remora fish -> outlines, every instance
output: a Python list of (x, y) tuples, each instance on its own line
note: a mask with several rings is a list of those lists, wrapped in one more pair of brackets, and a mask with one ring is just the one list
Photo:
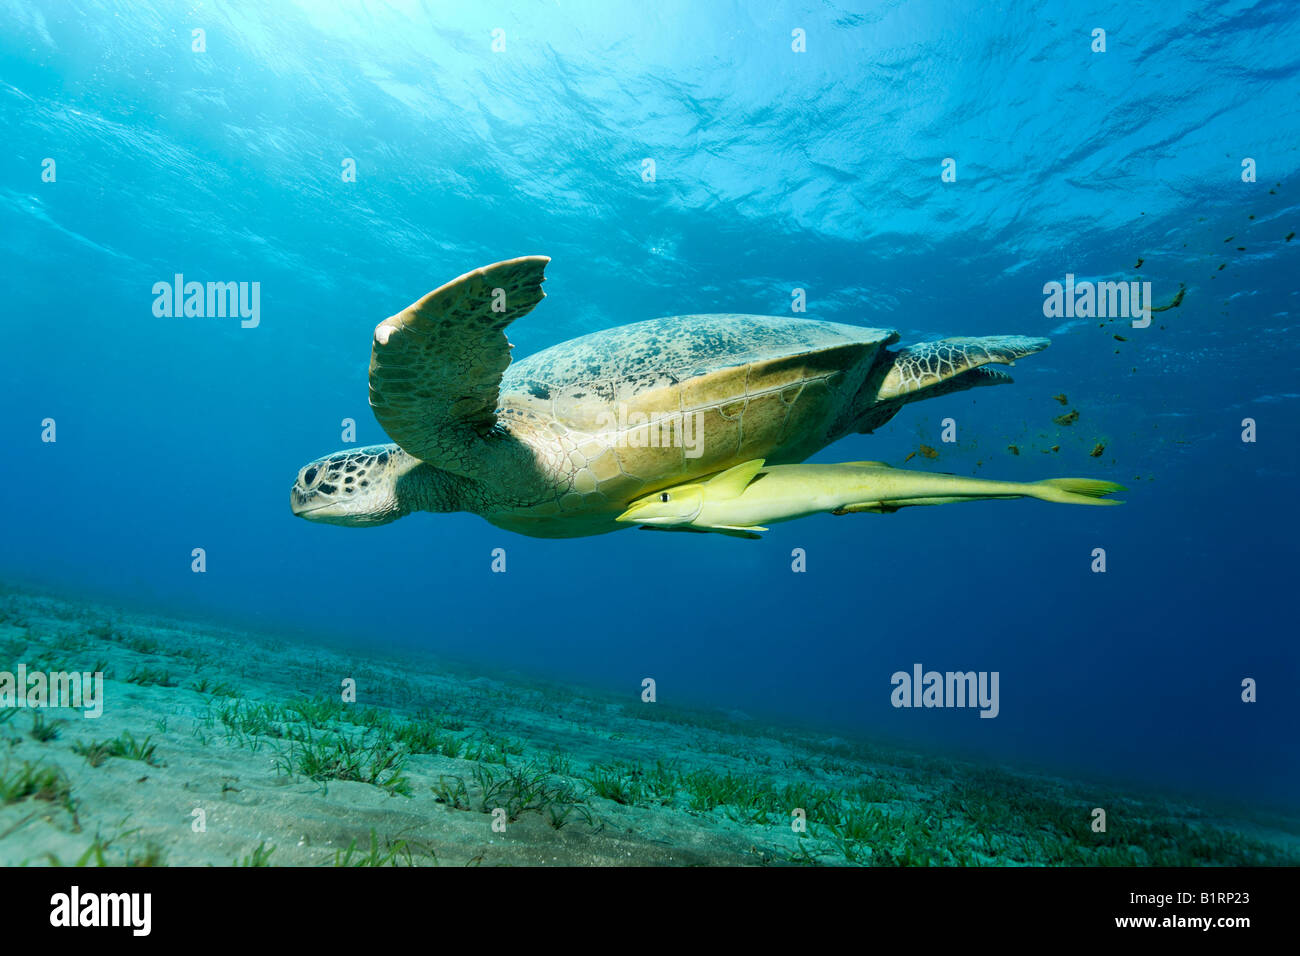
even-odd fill
[(769, 524), (825, 512), (840, 514), (859, 512), (889, 513), (908, 506), (947, 504), (973, 500), (1030, 497), (1061, 504), (1114, 505), (1122, 502), (1104, 497), (1125, 489), (1114, 482), (1082, 478), (1058, 478), (1029, 483), (1007, 482), (897, 469), (879, 461), (766, 466), (763, 459), (742, 463), (708, 478), (664, 489), (636, 500), (616, 520), (661, 530), (715, 532), (753, 538)]

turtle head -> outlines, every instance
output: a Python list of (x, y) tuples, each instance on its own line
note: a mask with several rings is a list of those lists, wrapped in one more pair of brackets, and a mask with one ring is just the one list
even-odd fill
[(294, 514), (312, 521), (348, 526), (375, 526), (385, 524), (418, 509), (408, 476), (424, 464), (394, 445), (376, 445), (332, 454), (308, 463), (299, 471), (291, 492), (291, 508)]
[(691, 483), (668, 488), (633, 501), (625, 512), (617, 517), (616, 521), (659, 527), (670, 527), (690, 524), (698, 517), (703, 507), (705, 497), (703, 484)]

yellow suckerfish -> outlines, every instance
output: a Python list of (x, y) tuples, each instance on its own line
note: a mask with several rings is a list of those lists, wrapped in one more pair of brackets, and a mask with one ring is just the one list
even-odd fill
[(831, 464), (801, 464), (766, 467), (763, 459), (742, 463), (708, 478), (667, 488), (633, 501), (617, 520), (664, 530), (714, 532), (752, 538), (767, 525), (819, 513), (892, 512), (904, 507), (1026, 497), (1064, 504), (1114, 505), (1122, 502), (1105, 497), (1125, 489), (1114, 482), (1081, 478), (1058, 478), (1029, 483), (1006, 482), (898, 469), (881, 462), (866, 461)]

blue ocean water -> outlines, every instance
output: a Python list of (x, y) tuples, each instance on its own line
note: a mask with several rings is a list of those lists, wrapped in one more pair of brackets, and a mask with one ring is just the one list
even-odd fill
[[(1126, 781), (1293, 808), (1300, 805), (1296, 646), (1297, 308), (1300, 20), (1287, 2), (1188, 4), (437, 3), (8, 3), (0, 4), (0, 154), (6, 522), (0, 577), (140, 607), (276, 630), (437, 649), (484, 665), (639, 692), (649, 676), (665, 699)], [(1080, 474), (1128, 484), (1125, 507), (1087, 510), (1017, 500), (778, 525), (763, 541), (634, 532), (558, 542), (510, 535), (471, 515), (415, 515), (373, 531), (308, 524), (290, 515), (287, 490), (301, 464), (341, 447), (342, 420), (356, 420), (358, 445), (388, 441), (366, 403), (372, 326), (442, 282), (477, 266), (526, 253), (551, 255), (545, 302), (509, 330), (519, 356), (587, 332), (655, 316), (711, 312), (790, 314), (793, 289), (806, 289), (809, 317), (900, 330), (903, 341), (1002, 333), (1051, 336), (1052, 348), (1018, 364), (1015, 384), (912, 404), (880, 432), (844, 439), (815, 460), (903, 459), (927, 445), (907, 466), (1017, 480)], [(1184, 299), (1144, 328), (1043, 315), (1043, 285), (1066, 277), (1149, 280), (1158, 304)], [(892, 673), (924, 668), (999, 672), (1000, 714), (891, 706)], [(196, 280), (260, 282), (260, 320), (155, 317), (152, 286), (179, 273)], [(506, 548), (508, 572), (490, 572), (492, 549)], [(191, 550), (206, 550), (207, 573), (191, 573)], [(941, 442), (943, 419), (956, 420), (958, 442)], [(1241, 701), (1244, 679), (1257, 681), (1258, 701)], [(807, 572), (791, 571), (794, 548), (807, 553)], [(41, 441), (44, 419), (56, 421), (57, 442)]]

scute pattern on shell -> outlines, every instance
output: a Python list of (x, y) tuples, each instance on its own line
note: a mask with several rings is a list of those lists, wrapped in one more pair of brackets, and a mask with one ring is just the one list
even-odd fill
[(884, 345), (897, 340), (897, 332), (818, 321), (744, 314), (708, 314), (663, 317), (604, 330), (563, 342), (514, 364), (507, 372), (502, 390), (529, 392), (540, 397), (563, 386), (589, 385), (593, 401), (613, 401), (642, 390), (680, 382), (709, 372), (849, 344)]

